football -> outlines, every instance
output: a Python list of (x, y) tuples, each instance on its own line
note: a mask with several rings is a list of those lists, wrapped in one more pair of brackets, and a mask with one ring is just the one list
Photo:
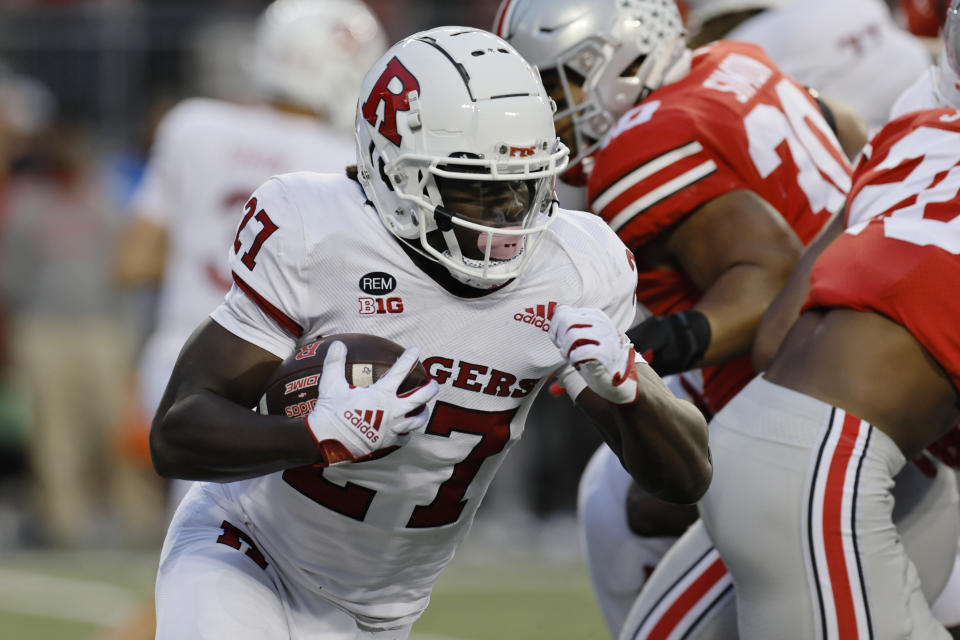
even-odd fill
[[(387, 339), (367, 334), (346, 333), (331, 335), (303, 344), (277, 367), (269, 381), (260, 402), (260, 413), (293, 417), (305, 416), (313, 409), (318, 394), (317, 385), (321, 377), (324, 360), (330, 344), (335, 341), (343, 342), (347, 348), (345, 374), (347, 382), (355, 386), (365, 387), (372, 384), (387, 372), (404, 351), (403, 347)], [(408, 392), (428, 382), (428, 376), (422, 364), (418, 361), (398, 388), (400, 393)]]

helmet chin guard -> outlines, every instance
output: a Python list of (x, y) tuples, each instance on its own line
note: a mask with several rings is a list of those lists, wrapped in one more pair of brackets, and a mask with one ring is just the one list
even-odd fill
[[(558, 211), (553, 198), (554, 177), (566, 168), (568, 151), (556, 136), (552, 122), (553, 103), (546, 95), (537, 73), (506, 43), (491, 34), (471, 28), (445, 27), (416, 34), (398, 43), (371, 69), (364, 81), (355, 125), (360, 182), (388, 229), (426, 257), (443, 265), (456, 279), (474, 287), (490, 288), (520, 275)], [(510, 220), (497, 202), (484, 195), (488, 191), (509, 194)], [(444, 201), (444, 190), (461, 192), (465, 207)]]

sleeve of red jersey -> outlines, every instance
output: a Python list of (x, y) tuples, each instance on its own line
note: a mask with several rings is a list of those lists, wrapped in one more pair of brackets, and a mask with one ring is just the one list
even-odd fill
[(674, 113), (656, 112), (649, 120), (621, 131), (599, 152), (588, 188), (591, 209), (605, 220), (628, 246), (636, 247), (644, 244), (706, 202), (729, 191), (748, 187), (744, 181), (708, 143), (701, 138), (687, 119)]
[(222, 305), (211, 314), (212, 318), (234, 334), (283, 358), (293, 349), (296, 341), (304, 333), (304, 320), (300, 317), (307, 288), (304, 282), (303, 266), (306, 253), (302, 218), (294, 200), (288, 195), (281, 178), (273, 177), (257, 189), (245, 205), (240, 217), (235, 240), (228, 250), (233, 284)]

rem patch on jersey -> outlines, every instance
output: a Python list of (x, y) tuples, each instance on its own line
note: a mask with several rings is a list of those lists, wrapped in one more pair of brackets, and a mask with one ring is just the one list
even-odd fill
[(380, 296), (388, 294), (395, 290), (396, 286), (396, 279), (391, 275), (384, 272), (370, 272), (362, 276), (359, 281), (359, 287), (365, 294), (376, 296)]

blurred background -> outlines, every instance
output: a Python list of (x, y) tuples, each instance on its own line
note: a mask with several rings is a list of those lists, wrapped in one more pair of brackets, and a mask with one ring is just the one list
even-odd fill
[[(245, 68), (256, 17), (269, 3), (265, 0), (0, 0), (0, 638), (139, 638), (120, 629), (148, 601), (167, 518), (166, 485), (153, 473), (145, 443), (149, 420), (137, 406), (136, 363), (154, 323), (156, 288), (119, 286), (111, 270), (119, 236), (132, 217), (130, 199), (142, 174), (158, 122), (176, 102), (194, 95), (241, 102), (251, 99)], [(545, 395), (539, 401), (522, 442), (511, 452), (487, 497), (467, 544), (441, 579), (428, 612), (413, 630), (417, 640), (501, 638), (602, 638), (605, 634), (583, 571), (574, 521), (577, 478), (599, 441), (593, 430), (570, 422), (570, 401)], [(445, 24), (490, 27), (500, 0), (367, 0), (392, 42), (416, 31)], [(566, 207), (578, 208), (577, 193), (568, 193)]]

